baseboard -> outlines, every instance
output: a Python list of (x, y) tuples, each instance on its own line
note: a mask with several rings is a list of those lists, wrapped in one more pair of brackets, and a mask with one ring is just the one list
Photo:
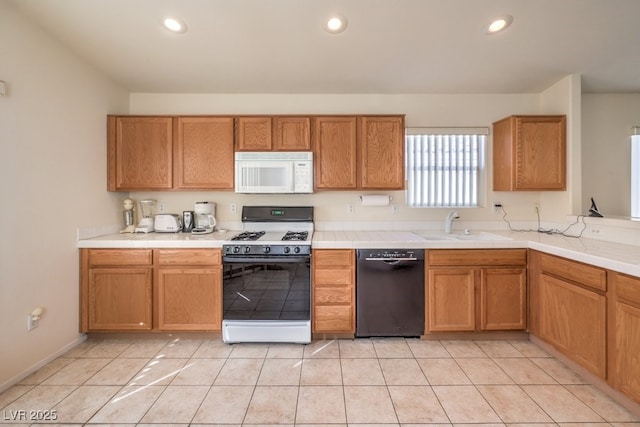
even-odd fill
[(0, 385), (0, 393), (1, 393), (18, 383), (44, 366), (54, 360), (61, 356), (79, 344), (87, 339), (87, 336), (83, 334), (54, 353), (48, 356), (44, 359), (36, 363), (21, 373), (13, 377)]

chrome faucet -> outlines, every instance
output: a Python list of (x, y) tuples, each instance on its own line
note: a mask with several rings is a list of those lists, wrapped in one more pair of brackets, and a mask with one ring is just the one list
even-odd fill
[(444, 232), (448, 234), (451, 233), (453, 221), (460, 218), (457, 211), (450, 211), (447, 216), (445, 222)]

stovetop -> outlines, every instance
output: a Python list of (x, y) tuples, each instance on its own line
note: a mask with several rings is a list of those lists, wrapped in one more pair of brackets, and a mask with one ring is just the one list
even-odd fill
[(236, 242), (246, 242), (261, 241), (260, 243), (268, 240), (270, 241), (293, 242), (304, 242), (309, 240), (309, 231), (297, 231), (275, 232), (267, 232), (263, 230), (258, 231), (245, 231), (231, 237), (229, 240)]
[(223, 247), (223, 253), (228, 256), (244, 255), (249, 256), (271, 256), (304, 255), (310, 253), (311, 241), (313, 233), (313, 207), (304, 207), (244, 206), (242, 214), (243, 228), (242, 232), (231, 237)]

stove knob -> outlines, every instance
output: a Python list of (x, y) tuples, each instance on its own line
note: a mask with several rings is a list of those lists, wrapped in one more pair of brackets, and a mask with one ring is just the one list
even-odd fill
[(270, 247), (266, 246), (262, 248), (263, 253), (269, 253), (271, 249)]
[(237, 253), (236, 254), (240, 252), (240, 248), (238, 246), (234, 246), (236, 247), (233, 247), (233, 253)]
[(296, 254), (300, 253), (300, 247), (296, 247), (295, 246), (294, 251)]
[(246, 246), (243, 248), (243, 252), (246, 254), (248, 254), (251, 250), (250, 246)]
[(290, 253), (290, 249), (291, 251), (290, 247), (286, 246), (283, 250), (285, 254), (286, 254)]

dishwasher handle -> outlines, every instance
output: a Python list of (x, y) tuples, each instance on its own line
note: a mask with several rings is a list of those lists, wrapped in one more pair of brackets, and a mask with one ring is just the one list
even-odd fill
[(418, 259), (414, 257), (404, 258), (376, 258), (373, 257), (369, 258), (365, 258), (365, 261), (382, 261), (390, 263), (392, 263), (404, 261), (417, 261)]

